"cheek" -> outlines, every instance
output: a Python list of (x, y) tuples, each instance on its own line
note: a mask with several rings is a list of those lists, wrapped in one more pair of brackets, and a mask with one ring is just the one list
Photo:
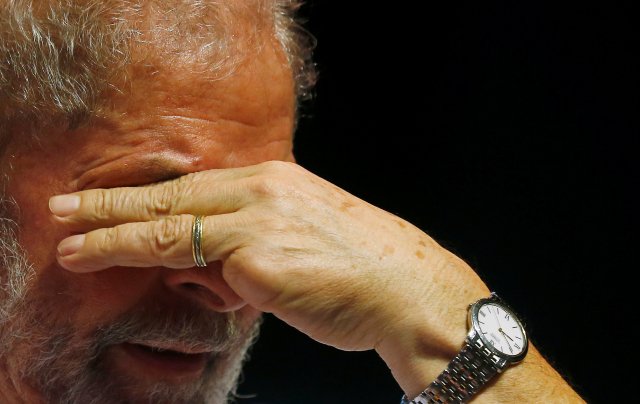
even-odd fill
[(56, 222), (48, 208), (48, 201), (51, 196), (72, 191), (60, 183), (38, 184), (35, 178), (42, 177), (43, 173), (30, 172), (20, 177), (20, 183), (11, 183), (8, 191), (15, 200), (19, 208), (16, 219), (20, 227), (19, 241), (30, 263), (35, 269), (35, 276), (30, 282), (29, 288), (30, 298), (56, 308), (55, 312), (61, 315), (61, 321), (69, 321), (70, 315), (74, 317), (73, 323), (82, 328), (82, 324), (98, 324), (106, 322), (133, 307), (140, 297), (146, 293), (153, 283), (155, 271), (119, 269), (108, 270), (93, 274), (75, 274), (62, 269), (56, 262), (56, 251), (58, 242), (73, 234)]
[[(20, 231), (19, 240), (21, 245), (27, 254), (30, 262), (37, 268), (45, 268), (56, 264), (56, 254), (57, 244), (64, 238), (71, 234), (55, 224), (53, 219), (49, 213), (46, 207), (46, 211), (39, 209), (37, 211), (33, 209), (28, 210), (30, 212), (28, 216), (23, 215), (20, 219)], [(21, 208), (21, 211), (28, 211), (26, 209)]]
[(142, 306), (150, 296), (160, 295), (161, 283), (158, 276), (158, 270), (143, 268), (113, 268), (103, 271), (90, 274), (72, 274), (72, 281), (77, 293), (81, 296), (81, 306), (77, 311), (78, 322), (84, 324), (101, 323), (108, 323), (117, 318), (123, 313), (133, 310), (138, 306)]
[(56, 175), (59, 171), (47, 166), (39, 168), (31, 160), (21, 159), (14, 162), (15, 168), (8, 178), (7, 193), (16, 201), (17, 209), (13, 215), (20, 228), (19, 237), (20, 244), (26, 252), (31, 263), (37, 268), (43, 268), (55, 263), (55, 253), (57, 245), (62, 239), (71, 234), (61, 226), (56, 224), (48, 208), (48, 200), (53, 195), (71, 191), (68, 186), (64, 186), (64, 181)]
[(51, 312), (55, 323), (71, 323), (76, 330), (83, 330), (89, 333), (93, 332), (99, 326), (110, 323), (125, 313), (133, 310), (150, 295), (159, 296), (157, 270), (144, 270), (124, 268), (117, 268), (89, 274), (76, 274), (68, 272), (56, 265), (37, 269), (36, 277), (31, 281), (28, 299), (35, 300), (47, 312)]

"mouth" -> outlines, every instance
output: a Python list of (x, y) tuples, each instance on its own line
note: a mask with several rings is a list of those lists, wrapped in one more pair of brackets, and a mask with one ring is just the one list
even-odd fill
[(126, 366), (132, 366), (143, 372), (136, 372), (136, 375), (149, 376), (154, 379), (175, 380), (193, 379), (200, 377), (214, 355), (213, 351), (201, 346), (189, 346), (176, 343), (168, 343), (144, 341), (133, 341), (124, 343), (119, 346), (125, 354)]

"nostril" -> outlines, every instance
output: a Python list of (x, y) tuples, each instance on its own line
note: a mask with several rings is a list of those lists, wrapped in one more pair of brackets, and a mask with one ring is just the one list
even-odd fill
[(247, 304), (229, 287), (229, 286), (223, 278), (222, 273), (222, 264), (219, 262), (214, 262), (209, 264), (206, 270), (199, 269), (195, 270), (189, 269), (185, 270), (163, 269), (162, 273), (163, 277), (163, 281), (172, 291), (177, 293), (182, 296), (200, 304), (210, 310), (221, 312), (225, 312), (238, 310)]
[(203, 286), (195, 283), (188, 282), (181, 284), (182, 285), (180, 286), (188, 291), (196, 291), (202, 289), (207, 289)]
[(192, 296), (197, 296), (215, 306), (220, 307), (225, 306), (225, 302), (222, 298), (205, 286), (197, 283), (189, 282), (180, 283), (180, 287), (183, 291)]

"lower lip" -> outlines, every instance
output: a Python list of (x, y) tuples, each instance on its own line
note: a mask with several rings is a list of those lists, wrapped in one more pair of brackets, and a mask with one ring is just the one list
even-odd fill
[(128, 356), (141, 365), (150, 373), (162, 378), (167, 377), (197, 377), (201, 375), (206, 365), (208, 360), (211, 356), (207, 353), (191, 354), (186, 354), (170, 351), (158, 353), (135, 344), (124, 343), (121, 346)]

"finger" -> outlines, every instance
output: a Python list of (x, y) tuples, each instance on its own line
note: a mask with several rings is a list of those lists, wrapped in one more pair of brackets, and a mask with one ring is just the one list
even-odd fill
[(153, 221), (164, 217), (183, 214), (202, 215), (231, 213), (241, 208), (246, 203), (246, 193), (237, 180), (250, 177), (256, 170), (255, 166), (234, 169), (212, 170), (190, 174), (171, 181), (140, 187), (126, 187), (107, 189), (95, 189), (82, 191), (71, 194), (52, 197), (49, 203), (50, 211), (73, 230), (110, 227), (129, 222)]
[[(156, 221), (126, 223), (114, 227), (97, 229), (84, 234), (72, 236), (62, 241), (58, 246), (58, 262), (64, 268), (73, 272), (93, 272), (117, 266), (130, 267), (154, 267), (159, 266), (178, 269), (195, 267), (195, 262), (192, 253), (192, 228), (194, 215), (178, 215), (166, 217)], [(239, 238), (236, 230), (240, 228), (241, 214), (235, 213), (205, 217), (203, 221), (203, 254), (207, 262), (223, 260), (238, 246)]]

